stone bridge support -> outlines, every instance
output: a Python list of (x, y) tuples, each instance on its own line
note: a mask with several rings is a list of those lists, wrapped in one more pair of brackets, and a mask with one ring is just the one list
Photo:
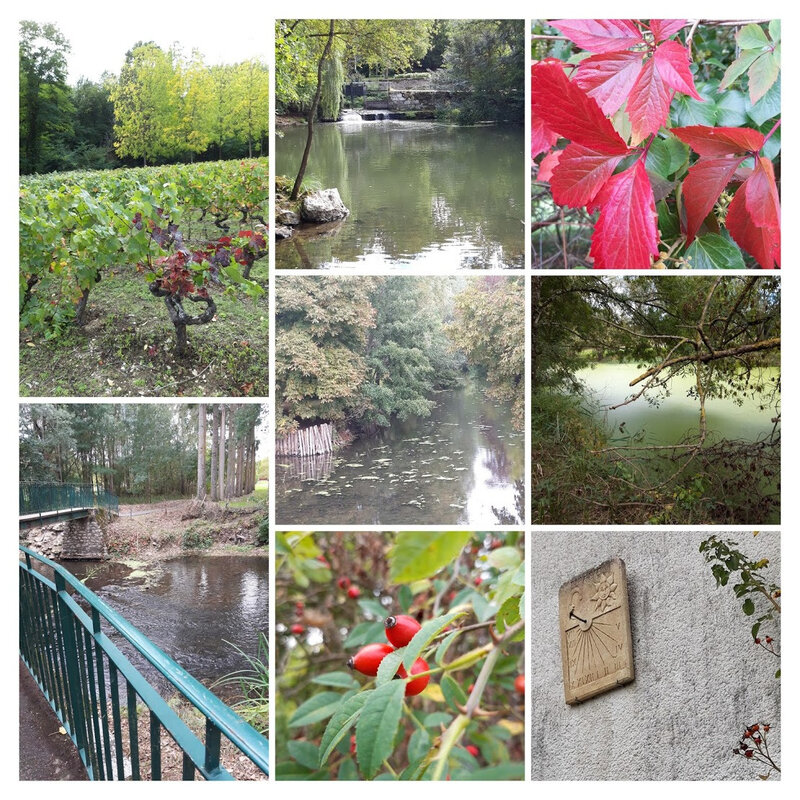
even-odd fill
[(103, 530), (97, 519), (95, 511), (91, 511), (87, 517), (71, 520), (65, 523), (62, 546), (61, 558), (67, 560), (100, 560), (108, 557), (105, 535)]

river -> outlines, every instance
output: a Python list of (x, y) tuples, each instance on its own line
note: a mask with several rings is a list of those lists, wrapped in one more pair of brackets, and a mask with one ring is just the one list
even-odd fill
[(478, 383), (469, 382), (466, 387), (435, 393), (436, 406), (429, 417), (398, 422), (374, 437), (363, 437), (338, 453), (312, 458), (276, 456), (276, 523), (316, 524), (407, 525), (441, 524), (466, 525), (523, 524), (524, 433), (512, 428), (510, 407), (487, 400)]
[[(268, 561), (266, 557), (236, 554), (220, 556), (184, 555), (161, 562), (144, 564), (131, 562), (64, 562), (64, 566), (100, 597), (123, 616), (197, 679), (210, 682), (247, 667), (246, 659), (233, 645), (252, 657), (258, 653), (258, 632), (268, 632)], [(133, 661), (149, 681), (163, 690), (165, 682), (151, 666), (134, 657)], [(115, 633), (112, 640), (131, 658), (131, 648)]]
[[(656, 406), (648, 403), (644, 397), (631, 404), (612, 410), (607, 407), (623, 401), (642, 387), (631, 388), (628, 384), (644, 370), (633, 363), (614, 363), (604, 362), (578, 372), (576, 376), (588, 386), (596, 419), (605, 423), (612, 432), (613, 443), (624, 446), (626, 437), (641, 434), (641, 444), (655, 445), (676, 444), (688, 434), (697, 434), (699, 422), (699, 405), (697, 399), (689, 394), (695, 385), (693, 376), (687, 374), (676, 377), (670, 383), (671, 393)], [(706, 402), (707, 422), (710, 440), (731, 439), (754, 441), (770, 432), (773, 426), (771, 420), (776, 414), (775, 408), (765, 402), (765, 408), (760, 408), (760, 400), (749, 395), (740, 406), (730, 397), (708, 398)], [(778, 368), (763, 368), (762, 377), (766, 382), (781, 375)]]
[[(321, 236), (319, 226), (302, 226), (291, 239), (276, 242), (276, 268), (328, 268), (371, 269), (377, 267), (422, 267), (438, 271), (478, 268), (524, 268), (524, 166), (525, 152), (523, 127), (485, 126), (474, 127), (410, 121), (376, 121), (359, 123), (335, 123), (315, 125), (313, 146), (305, 179), (325, 188), (336, 187), (351, 213), (343, 223), (332, 226)], [(295, 177), (307, 136), (305, 125), (282, 128), (276, 143), (276, 174)]]

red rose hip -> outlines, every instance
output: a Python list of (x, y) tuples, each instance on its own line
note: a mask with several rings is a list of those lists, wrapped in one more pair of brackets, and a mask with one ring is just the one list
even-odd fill
[(356, 586), (350, 586), (347, 591), (348, 596), (353, 599), (359, 598), (360, 594), (360, 589)]
[(343, 590), (347, 590), (351, 585), (351, 581), (347, 576), (343, 576), (338, 579), (337, 583), (339, 587)]
[(388, 617), (385, 621), (385, 632), (388, 640), (397, 648), (406, 646), (420, 629), (421, 625), (412, 617), (408, 615), (398, 615)]
[[(420, 694), (426, 687), (429, 681), (430, 676), (426, 674), (418, 678), (409, 681), (406, 685), (405, 696), (414, 696)], [(421, 658), (417, 658), (411, 668), (410, 673), (411, 676), (428, 671), (429, 667), (426, 661)], [(406, 678), (409, 673), (406, 673), (405, 668), (401, 665), (397, 674), (402, 678)]]
[(376, 676), (380, 664), (384, 657), (395, 649), (390, 645), (383, 643), (373, 643), (363, 647), (352, 657), (347, 662), (348, 667), (369, 676)]
[(292, 625), (290, 629), (292, 634), (297, 635), (301, 635), (305, 630), (304, 625), (297, 623)]
[(475, 758), (477, 758), (479, 754), (479, 748), (473, 744), (469, 744), (464, 748)]
[(519, 674), (515, 679), (514, 683), (514, 687), (515, 691), (521, 694), (525, 694), (525, 678), (524, 674)]

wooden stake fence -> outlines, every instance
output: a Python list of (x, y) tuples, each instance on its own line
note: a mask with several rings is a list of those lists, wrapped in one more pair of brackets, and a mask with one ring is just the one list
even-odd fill
[(336, 435), (334, 427), (330, 422), (294, 431), (276, 440), (276, 455), (313, 456), (333, 452), (336, 445)]

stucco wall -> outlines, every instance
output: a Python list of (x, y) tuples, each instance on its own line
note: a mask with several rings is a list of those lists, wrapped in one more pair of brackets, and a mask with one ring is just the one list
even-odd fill
[[(528, 636), (532, 652), (532, 672), (529, 682), (532, 701), (532, 776), (534, 780), (759, 779), (756, 765), (732, 753), (746, 724), (770, 722), (769, 748), (780, 765), (780, 681), (773, 678), (780, 661), (757, 647), (751, 639), (749, 618), (745, 617), (729, 586), (717, 588), (709, 567), (697, 549), (708, 533), (677, 531), (574, 532), (534, 533), (531, 544), (532, 610)], [(558, 618), (558, 593), (560, 584), (616, 555), (626, 561), (636, 680), (573, 707), (564, 702)], [(718, 536), (735, 540), (746, 555), (771, 560), (763, 574), (780, 585), (780, 540), (777, 532), (717, 532)]]

